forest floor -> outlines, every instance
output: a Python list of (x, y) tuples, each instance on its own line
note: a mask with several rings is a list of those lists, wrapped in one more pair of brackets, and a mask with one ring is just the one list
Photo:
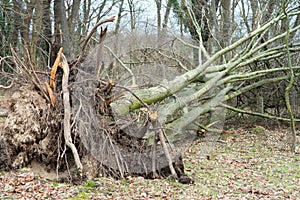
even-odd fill
[(222, 136), (221, 140), (215, 143), (208, 155), (203, 153), (207, 145), (201, 140), (196, 141), (187, 151), (184, 156), (184, 161), (186, 173), (194, 179), (195, 183), (188, 185), (179, 183), (170, 179), (158, 180), (146, 180), (142, 177), (130, 178), (130, 177), (123, 180), (115, 180), (111, 178), (102, 178), (87, 181), (79, 185), (60, 183), (35, 175), (30, 169), (24, 169), (13, 172), (0, 172), (0, 199), (300, 199), (300, 160), (299, 137), (296, 155), (289, 152), (288, 140), (290, 133), (285, 129), (276, 129), (272, 130), (259, 126), (246, 126), (240, 125), (240, 127), (229, 129)]

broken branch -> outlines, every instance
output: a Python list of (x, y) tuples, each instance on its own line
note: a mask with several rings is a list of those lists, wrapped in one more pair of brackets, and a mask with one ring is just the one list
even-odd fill
[(68, 86), (69, 70), (69, 66), (66, 58), (63, 53), (61, 56), (62, 58), (62, 67), (64, 72), (62, 80), (63, 103), (64, 107), (64, 137), (66, 145), (71, 148), (74, 158), (75, 162), (77, 167), (81, 174), (83, 168), (82, 164), (80, 160), (78, 152), (75, 145), (72, 143), (71, 132), (71, 127), (70, 123), (71, 115), (70, 96)]

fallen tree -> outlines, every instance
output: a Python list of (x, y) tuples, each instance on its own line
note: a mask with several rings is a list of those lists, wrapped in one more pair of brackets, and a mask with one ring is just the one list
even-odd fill
[[(184, 173), (182, 158), (182, 153), (195, 138), (200, 129), (209, 130), (213, 133), (219, 133), (223, 130), (214, 125), (224, 122), (225, 111), (219, 108), (224, 107), (236, 112), (281, 120), (290, 120), (289, 116), (278, 117), (273, 115), (246, 110), (229, 105), (235, 98), (255, 89), (269, 84), (285, 81), (289, 82), (290, 77), (287, 73), (290, 69), (295, 71), (294, 76), (298, 76), (299, 65), (294, 64), (289, 68), (283, 66), (250, 71), (248, 66), (265, 62), (279, 62), (284, 63), (290, 61), (300, 51), (300, 43), (280, 43), (288, 34), (296, 32), (300, 26), (289, 29), (267, 40), (261, 40), (265, 33), (273, 26), (291, 16), (300, 15), (299, 11), (289, 11), (279, 15), (248, 35), (238, 40), (231, 45), (215, 53), (204, 63), (192, 69), (188, 66), (182, 66), (188, 63), (180, 57), (161, 50), (151, 51), (151, 55), (172, 56), (172, 62), (178, 63), (178, 68), (188, 71), (179, 74), (172, 80), (165, 80), (144, 85), (137, 84), (134, 69), (127, 67), (124, 60), (114, 55), (118, 64), (113, 64), (105, 70), (103, 63), (103, 52), (106, 29), (101, 29), (100, 37), (96, 57), (89, 57), (85, 51), (86, 45), (95, 27), (85, 41), (81, 53), (76, 60), (68, 63), (61, 51), (58, 55), (57, 61), (53, 66), (49, 82), (45, 86), (33, 69), (25, 65), (12, 48), (14, 59), (16, 64), (31, 82), (31, 87), (21, 89), (20, 95), (12, 106), (4, 128), (1, 134), (5, 141), (5, 147), (1, 147), (7, 156), (4, 160), (10, 160), (9, 166), (15, 168), (26, 166), (35, 159), (45, 163), (51, 167), (56, 167), (57, 171), (68, 168), (64, 163), (75, 164), (80, 174), (88, 174), (93, 177), (101, 175), (108, 175), (118, 178), (122, 178), (127, 176), (164, 177), (171, 175), (180, 181), (186, 183), (193, 182)], [(119, 80), (108, 79), (103, 75), (108, 74), (116, 68), (130, 81), (124, 84)], [(219, 61), (230, 52), (234, 52), (233, 57), (224, 63)], [(145, 49), (143, 56), (149, 57), (149, 49)], [(212, 142), (216, 142), (218, 135), (212, 135)], [(286, 57), (286, 51), (292, 52), (291, 58)], [(114, 19), (109, 19), (97, 24), (98, 26)], [(70, 77), (68, 71), (70, 65)]]
[[(282, 63), (288, 62), (290, 58), (286, 58), (286, 52), (291, 51), (296, 64), (298, 62), (295, 56), (299, 51), (300, 43), (281, 43), (289, 33), (293, 33), (299, 29), (299, 25), (293, 28), (265, 41), (262, 40), (265, 33), (275, 25), (285, 20), (287, 16), (292, 16), (299, 15), (299, 11), (292, 12), (287, 15), (281, 14), (256, 30), (227, 47), (214, 54), (203, 64), (181, 75), (170, 81), (163, 82), (154, 87), (137, 90), (133, 92), (144, 102), (148, 104), (155, 104), (164, 100), (158, 107), (158, 119), (167, 129), (172, 130), (170, 134), (181, 133), (200, 117), (198, 116), (208, 112), (221, 105), (228, 108), (224, 103), (247, 92), (271, 83), (278, 83), (284, 81), (288, 81), (290, 77), (286, 73), (291, 69), (286, 67)], [(140, 100), (129, 93), (112, 104), (119, 115), (125, 115), (143, 106)], [(255, 71), (251, 71), (248, 66), (255, 65), (265, 62), (277, 62), (281, 60), (281, 67), (274, 67), (267, 69), (260, 69)], [(235, 52), (235, 56), (223, 64), (217, 64), (221, 58), (229, 52)], [(289, 120), (288, 115), (286, 118), (265, 114), (259, 116), (281, 120)], [(190, 107), (187, 112), (178, 117), (178, 112), (188, 106)], [(298, 75), (299, 66), (297, 64), (290, 67), (295, 71), (296, 78)], [(217, 88), (216, 92), (208, 97), (207, 94)], [(247, 113), (255, 115), (255, 111)], [(217, 97), (222, 93), (223, 97)], [(198, 106), (189, 106), (194, 104)], [(217, 102), (213, 99), (217, 98)], [(164, 101), (169, 98), (169, 101)]]

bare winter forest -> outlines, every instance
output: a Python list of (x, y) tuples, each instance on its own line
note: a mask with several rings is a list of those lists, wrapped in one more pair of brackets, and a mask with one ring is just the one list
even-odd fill
[(66, 199), (184, 199), (227, 199), (300, 198), (299, 177), (299, 130), (300, 114), (299, 110), (300, 38), (300, 3), (295, 0), (274, 1), (258, 0), (105, 0), (101, 1), (61, 0), (38, 0), (32, 1), (0, 0), (0, 96), (0, 198), (51, 198)]

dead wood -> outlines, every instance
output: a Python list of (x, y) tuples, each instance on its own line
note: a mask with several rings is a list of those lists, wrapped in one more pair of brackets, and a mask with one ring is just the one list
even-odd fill
[(62, 67), (64, 72), (62, 80), (63, 103), (64, 107), (64, 137), (66, 144), (72, 151), (76, 165), (81, 174), (82, 172), (83, 166), (82, 166), (78, 152), (76, 146), (73, 144), (71, 134), (71, 125), (70, 127), (71, 114), (70, 97), (68, 85), (69, 71), (69, 67), (65, 56), (63, 54), (61, 55), (62, 59)]

